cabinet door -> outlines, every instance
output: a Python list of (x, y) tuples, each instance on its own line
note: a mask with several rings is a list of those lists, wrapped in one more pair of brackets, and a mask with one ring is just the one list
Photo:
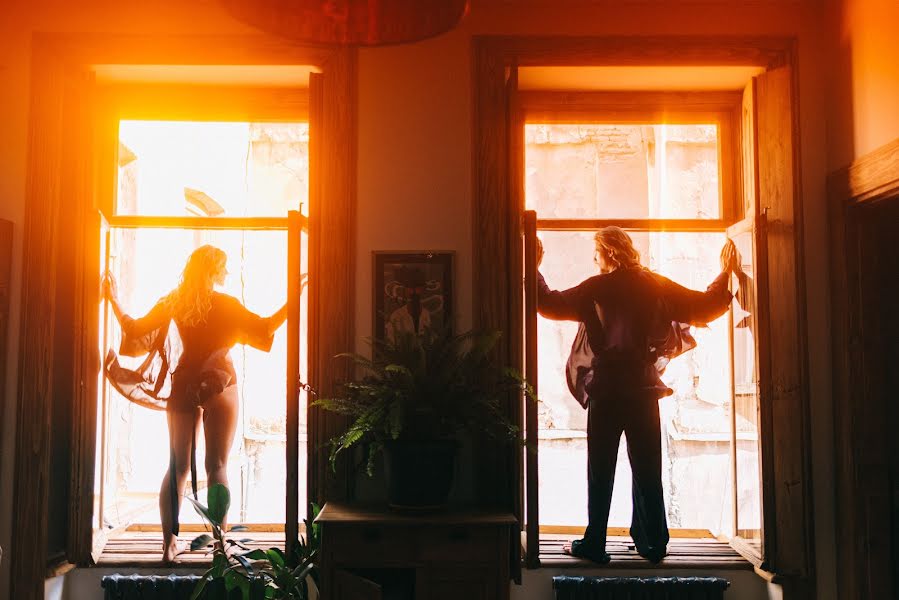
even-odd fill
[(332, 598), (336, 600), (382, 600), (382, 588), (374, 582), (344, 570), (336, 569), (334, 573)]
[(467, 600), (485, 600), (502, 597), (497, 595), (496, 569), (490, 569), (460, 565), (454, 568), (442, 568), (432, 569), (428, 575), (427, 596), (428, 600), (456, 600), (460, 598)]

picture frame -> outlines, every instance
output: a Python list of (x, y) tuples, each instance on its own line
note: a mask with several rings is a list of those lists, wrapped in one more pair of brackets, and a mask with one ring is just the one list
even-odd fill
[(450, 251), (418, 251), (408, 252), (374, 251), (373, 256), (373, 321), (372, 338), (376, 340), (389, 340), (400, 330), (422, 333), (430, 329), (452, 332), (454, 312), (454, 253)]

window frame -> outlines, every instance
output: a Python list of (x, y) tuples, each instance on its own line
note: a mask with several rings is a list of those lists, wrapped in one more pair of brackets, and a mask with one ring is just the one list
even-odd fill
[[(308, 218), (298, 213), (300, 205), (292, 208), (282, 217), (221, 217), (122, 215), (117, 213), (119, 133), (120, 122), (127, 120), (149, 121), (309, 123), (309, 87), (276, 87), (214, 86), (179, 84), (107, 84), (97, 89), (97, 111), (102, 133), (97, 145), (101, 172), (101, 189), (106, 192), (98, 198), (105, 230), (138, 229), (193, 229), (281, 231), (290, 236), (296, 228), (309, 233)], [(298, 473), (296, 460), (288, 459), (285, 465), (288, 497), (297, 496)], [(270, 531), (281, 523), (248, 524), (248, 531)], [(107, 539), (102, 528), (94, 544), (94, 555), (100, 552)], [(126, 526), (125, 531), (156, 529), (153, 525), (138, 524)], [(294, 447), (296, 431), (288, 427), (286, 446)], [(100, 483), (100, 502), (97, 506), (102, 524), (104, 486)], [(285, 249), (290, 261), (294, 261), (293, 245), (289, 239)], [(297, 506), (288, 506), (285, 523), (296, 510)], [(307, 369), (316, 362), (316, 357), (309, 351)], [(314, 437), (311, 431), (307, 439), (307, 453)], [(293, 407), (288, 405), (288, 413), (293, 417)], [(97, 458), (105, 463), (105, 455)], [(106, 423), (105, 411), (101, 423)], [(288, 376), (290, 382), (297, 378)], [(288, 363), (292, 364), (289, 352)]]
[[(753, 94), (750, 108), (756, 152), (754, 213), (766, 208), (770, 234), (766, 240), (771, 290), (778, 292), (768, 297), (769, 320), (778, 333), (768, 350), (771, 430), (763, 452), (771, 468), (764, 472), (771, 505), (765, 504), (765, 520), (775, 525), (767, 529), (766, 550), (768, 561), (755, 571), (769, 580), (788, 582), (798, 590), (814, 589), (814, 560), (809, 401), (807, 374), (807, 332), (799, 148), (796, 39), (792, 37), (722, 36), (586, 36), (532, 35), (512, 36), (480, 35), (473, 37), (474, 106), (473, 165), (473, 288), (479, 291), (473, 319), (475, 326), (506, 332), (496, 351), (497, 359), (521, 365), (525, 351), (516, 339), (524, 327), (524, 294), (518, 294), (524, 275), (522, 262), (523, 180), (515, 176), (522, 139), (515, 135), (517, 68), (535, 66), (736, 66), (761, 68), (753, 81)], [(522, 523), (524, 452), (508, 451), (478, 465), (478, 482), (489, 503), (510, 508)], [(511, 551), (513, 579), (520, 581), (521, 542), (516, 535)], [(512, 401), (505, 407), (513, 421), (523, 426), (521, 403)], [(525, 564), (539, 568), (539, 559), (531, 553)], [(519, 475), (509, 482), (508, 473)]]
[[(743, 187), (739, 184), (741, 168), (740, 114), (742, 99), (742, 92), (701, 92), (679, 93), (651, 92), (583, 92), (523, 91), (518, 93), (518, 114), (513, 121), (515, 127), (523, 129), (529, 125), (543, 124), (598, 125), (652, 125), (661, 124), (684, 125), (715, 125), (717, 129), (719, 181), (719, 219), (693, 219), (611, 218), (595, 219), (587, 218), (541, 219), (533, 208), (525, 211), (525, 236), (541, 231), (572, 232), (590, 232), (606, 226), (617, 226), (627, 231), (653, 233), (672, 232), (701, 233), (705, 232), (726, 233), (729, 227), (740, 220), (743, 206)], [(576, 528), (538, 523), (536, 537), (525, 522), (531, 540), (543, 534), (571, 534)], [(526, 507), (538, 497), (534, 483), (540, 479), (531, 472), (526, 479)], [(536, 423), (536, 410), (532, 403), (526, 403), (522, 410), (526, 415), (526, 434), (530, 434), (530, 425)], [(532, 382), (537, 369), (535, 363), (524, 366)], [(686, 529), (681, 532), (683, 537), (695, 537), (698, 530)], [(527, 438), (536, 447), (536, 433)], [(671, 529), (672, 537), (679, 537), (679, 529)], [(523, 165), (525, 160), (523, 156), (512, 163)], [(526, 300), (527, 311), (533, 310), (532, 303)], [(527, 362), (535, 360), (526, 349)], [(533, 318), (528, 312), (524, 317), (527, 323)], [(524, 174), (513, 173), (513, 177), (520, 179)], [(520, 150), (523, 155), (526, 149), (522, 142)], [(526, 253), (530, 242), (525, 239)], [(736, 512), (733, 526), (736, 533)], [(622, 528), (609, 528), (617, 532)], [(732, 471), (731, 482), (736, 477)], [(529, 335), (533, 334), (526, 324)]]

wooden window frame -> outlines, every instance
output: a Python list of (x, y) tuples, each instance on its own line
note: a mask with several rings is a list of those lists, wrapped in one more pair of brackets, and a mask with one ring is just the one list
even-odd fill
[[(348, 374), (328, 358), (353, 346), (354, 280), (355, 241), (357, 52), (351, 48), (305, 45), (254, 35), (220, 36), (177, 36), (78, 34), (36, 34), (33, 38), (31, 131), (23, 251), (28, 258), (23, 265), (13, 507), (18, 519), (12, 540), (10, 596), (27, 600), (44, 598), (44, 579), (78, 565), (91, 565), (97, 382), (99, 372), (96, 303), (99, 299), (99, 210), (115, 191), (103, 169), (115, 169), (95, 147), (105, 133), (94, 109), (98, 103), (91, 65), (312, 65), (317, 71), (310, 76), (309, 113), (321, 116), (310, 120), (310, 240), (310, 270), (321, 275), (309, 283), (310, 339), (310, 384), (325, 395)], [(320, 502), (348, 497), (350, 488), (349, 465), (339, 465), (336, 477), (331, 473), (324, 444), (310, 443), (307, 477), (310, 499)], [(63, 546), (59, 555), (49, 556), (47, 516), (50, 507), (50, 474), (51, 438), (68, 454), (64, 480), (66, 518), (62, 532)], [(344, 427), (343, 421), (314, 408), (309, 414), (309, 428), (325, 440)], [(53, 273), (72, 273), (60, 288)], [(160, 95), (157, 101), (174, 105), (180, 98)], [(50, 429), (54, 419), (66, 423), (65, 431)], [(216, 111), (216, 99), (205, 98)], [(183, 89), (187, 99), (195, 90)], [(62, 405), (65, 414), (53, 414)], [(321, 160), (326, 155), (341, 160)], [(271, 223), (256, 222), (262, 229)]]
[[(717, 162), (719, 169), (719, 218), (711, 219), (606, 218), (602, 219), (578, 218), (542, 219), (530, 216), (531, 210), (526, 211), (526, 221), (534, 220), (534, 233), (540, 231), (577, 232), (594, 231), (605, 226), (616, 226), (628, 231), (656, 233), (669, 232), (699, 233), (708, 232), (723, 233), (743, 216), (743, 187), (740, 183), (741, 161), (740, 117), (743, 96), (741, 92), (701, 92), (679, 93), (651, 92), (584, 92), (522, 91), (517, 94), (516, 111), (511, 122), (521, 129), (531, 124), (668, 125), (715, 125), (717, 129)], [(565, 534), (582, 533), (584, 528), (538, 524), (539, 534)], [(702, 535), (703, 529), (670, 529), (672, 537), (696, 538)], [(537, 499), (536, 486), (526, 485), (526, 507)], [(609, 535), (624, 535), (627, 528), (611, 527)], [(528, 531), (528, 546), (533, 548), (535, 540), (533, 532)], [(525, 431), (530, 431), (535, 417), (528, 417)], [(537, 373), (528, 361), (524, 369), (529, 373)], [(524, 156), (510, 163), (522, 166)], [(512, 173), (513, 178), (523, 179), (524, 173)], [(523, 153), (525, 149), (523, 142), (515, 146)], [(536, 480), (532, 472), (527, 480)], [(711, 532), (705, 531), (705, 537), (711, 537)], [(528, 322), (531, 314), (527, 312), (525, 317)], [(527, 311), (531, 309), (526, 296)]]
[[(473, 320), (476, 327), (505, 331), (498, 355), (510, 364), (522, 364), (524, 352), (519, 338), (525, 327), (522, 260), (523, 180), (515, 176), (523, 140), (515, 135), (517, 66), (761, 66), (764, 82), (759, 94), (766, 99), (754, 106), (765, 150), (758, 160), (758, 187), (765, 198), (769, 227), (768, 248), (771, 288), (777, 290), (768, 305), (778, 335), (770, 350), (772, 433), (763, 452), (774, 457), (771, 478), (772, 511), (776, 526), (767, 530), (772, 540), (767, 568), (790, 585), (791, 597), (814, 597), (814, 548), (812, 540), (811, 455), (806, 343), (805, 294), (802, 230), (802, 199), (798, 176), (799, 150), (796, 99), (796, 51), (794, 38), (723, 36), (592, 37), (483, 35), (473, 38), (474, 109), (473, 198), (473, 289), (479, 290)], [(523, 523), (524, 487), (521, 475), (526, 453), (510, 451), (480, 465), (478, 482), (497, 506), (509, 507)], [(512, 400), (506, 408), (512, 420), (524, 426), (522, 405)], [(539, 566), (539, 559), (528, 555), (528, 566)], [(507, 472), (519, 475), (510, 482)], [(513, 548), (516, 557), (521, 548)]]
[[(290, 222), (299, 205), (283, 216), (237, 217), (218, 217), (118, 214), (117, 205), (120, 123), (126, 120), (148, 121), (309, 123), (309, 87), (265, 87), (212, 85), (111, 83), (97, 87), (95, 116), (98, 124), (96, 151), (98, 176), (97, 201), (108, 229), (196, 229), (274, 231), (292, 232)], [(289, 495), (298, 482), (296, 456), (289, 456), (285, 465)], [(286, 529), (284, 524), (260, 523), (247, 526), (249, 531), (269, 532)], [(143, 524), (127, 525), (125, 531), (161, 531), (161, 526)], [(285, 521), (298, 520), (298, 508), (295, 504), (288, 504)], [(297, 427), (287, 427), (287, 447), (295, 447)], [(104, 533), (94, 544), (94, 555), (101, 553), (107, 537)], [(297, 215), (298, 227), (308, 233), (308, 217)], [(288, 422), (293, 425), (295, 408), (288, 405)], [(103, 487), (100, 483), (101, 500), (97, 507), (102, 520), (103, 511), (102, 500)], [(298, 391), (288, 384), (288, 397), (295, 397)], [(309, 353), (308, 358), (309, 365), (314, 364), (316, 357)], [(287, 378), (289, 383), (297, 380), (295, 375)], [(315, 436), (309, 436), (307, 446)], [(106, 477), (102, 468), (99, 476)], [(295, 311), (289, 311), (291, 320)], [(292, 538), (289, 531), (285, 538)], [(101, 422), (105, 427), (105, 415)]]

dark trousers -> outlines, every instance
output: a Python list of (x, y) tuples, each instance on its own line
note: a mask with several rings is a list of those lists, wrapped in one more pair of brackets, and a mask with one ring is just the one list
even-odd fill
[(665, 549), (669, 539), (661, 476), (661, 437), (658, 401), (653, 394), (632, 397), (590, 398), (588, 409), (587, 439), (588, 443), (588, 526), (584, 536), (590, 543), (604, 549), (614, 480), (619, 442), (622, 432), (626, 437), (628, 454), (632, 472), (632, 489), (633, 513), (630, 532), (638, 552), (642, 554)]

